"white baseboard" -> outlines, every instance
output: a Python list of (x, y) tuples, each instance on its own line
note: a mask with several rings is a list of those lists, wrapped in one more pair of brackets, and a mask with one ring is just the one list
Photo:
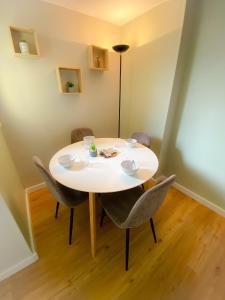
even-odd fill
[(211, 202), (210, 201), (187, 188), (176, 182), (175, 182), (173, 186), (178, 190), (182, 192), (191, 198), (197, 201), (203, 205), (207, 207), (218, 214), (224, 217), (225, 217), (225, 210), (219, 206)]
[(44, 182), (41, 183), (36, 185), (34, 185), (29, 187), (25, 189), (26, 193), (29, 194), (30, 193), (46, 187), (46, 183)]
[(35, 251), (32, 255), (26, 258), (20, 262), (4, 271), (0, 273), (0, 281), (1, 281), (11, 276), (17, 272), (21, 270), (38, 260), (38, 256), (36, 252)]
[[(223, 217), (225, 217), (225, 210), (219, 206), (215, 204), (203, 197), (187, 188), (177, 182), (176, 181), (173, 185), (173, 187), (180, 191), (194, 200), (195, 200), (201, 204), (206, 207)], [(153, 180), (156, 182), (162, 180), (163, 180), (167, 177), (164, 175), (162, 175)]]

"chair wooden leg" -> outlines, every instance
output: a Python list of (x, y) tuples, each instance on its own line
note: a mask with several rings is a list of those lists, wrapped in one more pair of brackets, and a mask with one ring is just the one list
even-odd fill
[(70, 215), (70, 220), (69, 235), (69, 245), (71, 245), (72, 241), (73, 226), (74, 212), (74, 208), (71, 208)]
[(105, 211), (106, 210), (102, 209), (100, 223), (100, 227), (104, 226), (103, 225), (104, 218), (106, 215)]
[(129, 241), (130, 233), (130, 229), (126, 229), (126, 244), (125, 259), (125, 270), (128, 271), (129, 255)]
[(154, 239), (154, 242), (157, 243), (157, 240), (154, 226), (153, 220), (154, 219), (150, 218), (150, 223), (153, 235)]
[(56, 205), (55, 218), (59, 217), (58, 216), (58, 212), (60, 203), (58, 201)]

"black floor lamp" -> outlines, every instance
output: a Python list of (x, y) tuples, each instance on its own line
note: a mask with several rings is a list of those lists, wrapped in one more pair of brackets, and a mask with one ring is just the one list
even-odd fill
[(112, 47), (114, 51), (118, 52), (120, 55), (120, 69), (119, 86), (119, 111), (118, 128), (118, 137), (120, 137), (120, 123), (121, 107), (121, 83), (122, 67), (122, 53), (128, 50), (129, 49), (129, 45), (126, 45), (122, 44), (120, 45), (116, 45)]

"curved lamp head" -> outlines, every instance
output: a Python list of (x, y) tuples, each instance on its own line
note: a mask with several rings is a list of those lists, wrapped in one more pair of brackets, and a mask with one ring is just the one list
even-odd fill
[(120, 53), (127, 51), (129, 49), (129, 45), (121, 44), (120, 45), (116, 45), (112, 47), (113, 50)]

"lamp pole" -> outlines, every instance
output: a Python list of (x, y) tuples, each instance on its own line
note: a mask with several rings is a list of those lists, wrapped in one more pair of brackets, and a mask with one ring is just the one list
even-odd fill
[(121, 45), (116, 45), (112, 47), (114, 51), (120, 54), (120, 64), (119, 81), (119, 107), (118, 124), (118, 139), (120, 136), (120, 127), (121, 111), (121, 87), (122, 71), (122, 53), (128, 50), (129, 49), (129, 45), (119, 44)]

